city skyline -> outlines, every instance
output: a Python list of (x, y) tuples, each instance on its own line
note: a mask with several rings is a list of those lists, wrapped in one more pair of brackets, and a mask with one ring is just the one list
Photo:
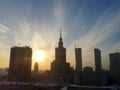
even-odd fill
[[(66, 59), (71, 65), (75, 67), (75, 56), (74, 52), (75, 46), (79, 48), (82, 48), (82, 55), (83, 67), (87, 66), (91, 66), (94, 67), (94, 48), (98, 48), (101, 50), (102, 68), (108, 69), (109, 67), (109, 53), (120, 52), (120, 39), (119, 41), (120, 35), (120, 1), (118, 0), (84, 0), (86, 1), (80, 0), (57, 0), (59, 1), (51, 0), (41, 0), (37, 1), (33, 0), (22, 0), (18, 1), (12, 0), (1, 0), (0, 3), (0, 58), (0, 67), (9, 67), (10, 53), (10, 47), (21, 44), (21, 46), (25, 45), (30, 46), (33, 50), (33, 54), (35, 50), (41, 50), (45, 53), (45, 57), (43, 61), (39, 62), (39, 69), (46, 70), (46, 69), (50, 69), (50, 64), (54, 59), (55, 56), (54, 49), (57, 45), (59, 36), (60, 28), (61, 28), (63, 33), (62, 34), (64, 45), (66, 49), (67, 56)], [(34, 67), (34, 64), (35, 60), (33, 59), (32, 67)]]

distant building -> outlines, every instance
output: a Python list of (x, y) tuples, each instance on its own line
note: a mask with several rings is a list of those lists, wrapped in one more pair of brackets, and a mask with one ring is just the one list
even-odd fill
[(31, 69), (32, 55), (32, 49), (31, 48), (27, 46), (23, 47), (18, 47), (16, 46), (11, 48), (10, 56), (9, 71), (9, 78), (11, 81), (15, 81), (26, 82), (30, 80), (31, 76)]
[(83, 81), (82, 82), (83, 85), (96, 85), (95, 72), (94, 72), (92, 67), (86, 67), (83, 69), (82, 78)]
[(51, 64), (51, 71), (53, 75), (53, 78), (56, 80), (66, 81), (68, 78), (69, 77), (70, 63), (67, 63), (66, 60), (66, 48), (63, 47), (63, 43), (61, 35), (61, 32), (60, 34), (59, 43), (58, 44), (58, 48), (55, 48), (55, 59)]
[(97, 85), (101, 85), (101, 73), (102, 69), (101, 62), (101, 51), (98, 49), (94, 49), (95, 61), (95, 65), (96, 77), (98, 81), (97, 80)]
[(111, 83), (118, 84), (120, 85), (120, 69), (119, 71), (120, 67), (120, 53), (114, 53), (110, 54), (109, 58), (110, 56), (110, 71), (111, 75), (110, 80), (111, 81), (113, 82)]
[(75, 52), (76, 62), (76, 71), (81, 72), (82, 72), (82, 52), (81, 48), (75, 48)]
[(76, 64), (76, 69), (74, 75), (74, 83), (77, 84), (82, 84), (82, 52), (81, 48), (75, 48), (75, 52)]
[(94, 49), (95, 59), (95, 71), (97, 72), (101, 72), (102, 69), (101, 64), (101, 51), (98, 49)]
[(2, 68), (0, 68), (0, 75), (3, 75), (4, 69)]
[(110, 72), (114, 75), (120, 75), (120, 69), (119, 71), (120, 67), (120, 53), (112, 53), (114, 54), (110, 54), (109, 58), (110, 56)]
[(38, 72), (39, 70), (39, 66), (38, 62), (35, 62), (34, 69), (35, 72)]

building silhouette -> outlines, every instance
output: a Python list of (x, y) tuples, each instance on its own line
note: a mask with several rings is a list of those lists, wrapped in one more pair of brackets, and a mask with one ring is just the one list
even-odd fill
[(82, 72), (82, 49), (80, 48), (75, 48), (75, 52), (76, 62), (76, 71), (81, 72)]
[(82, 49), (80, 48), (75, 48), (75, 53), (76, 63), (76, 67), (74, 75), (74, 83), (78, 84), (82, 84)]
[(11, 48), (10, 56), (9, 71), (9, 80), (12, 81), (26, 82), (30, 81), (31, 75), (31, 69), (32, 55), (32, 49), (31, 48), (27, 46), (23, 47), (18, 47), (16, 46)]
[(102, 69), (101, 64), (101, 51), (98, 49), (94, 49), (95, 61), (95, 69), (97, 82), (97, 85), (101, 85), (101, 73)]
[(38, 62), (35, 62), (34, 69), (35, 72), (38, 72), (39, 70), (39, 66)]
[(66, 60), (66, 48), (63, 47), (63, 44), (61, 32), (60, 31), (60, 36), (58, 46), (59, 47), (55, 48), (55, 60), (53, 60), (53, 62), (51, 64), (51, 70), (53, 79), (56, 80), (67, 81), (69, 76), (70, 67), (70, 63), (67, 63)]
[(113, 53), (109, 55), (110, 61), (110, 69), (111, 77), (113, 78), (111, 78), (113, 82), (113, 83), (118, 84), (120, 85), (120, 69), (119, 71), (120, 67), (120, 53), (116, 52), (118, 53)]
[(120, 75), (120, 69), (119, 71), (120, 65), (120, 53), (114, 53), (110, 54), (109, 58), (110, 56), (110, 72), (114, 75)]
[(83, 81), (82, 82), (83, 85), (89, 85), (87, 86), (92, 85), (96, 85), (95, 72), (94, 73), (93, 68), (88, 66), (89, 67), (84, 67), (83, 70), (82, 74), (83, 72), (82, 77)]

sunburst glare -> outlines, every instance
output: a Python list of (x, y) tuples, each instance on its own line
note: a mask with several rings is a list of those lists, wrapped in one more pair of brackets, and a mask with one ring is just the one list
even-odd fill
[(41, 50), (37, 49), (39, 50), (34, 50), (33, 53), (33, 60), (37, 61), (35, 62), (40, 62), (44, 60), (45, 54), (43, 51), (44, 50)]

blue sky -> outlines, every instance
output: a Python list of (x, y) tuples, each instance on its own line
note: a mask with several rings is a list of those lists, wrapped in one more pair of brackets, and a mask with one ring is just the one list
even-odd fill
[[(67, 62), (70, 62), (73, 67), (75, 64), (74, 48), (76, 43), (76, 46), (82, 48), (83, 64), (84, 68), (86, 66), (90, 66), (94, 67), (94, 48), (100, 48), (101, 50), (102, 58), (102, 62), (103, 68), (108, 69), (109, 67), (109, 53), (120, 52), (120, 0), (0, 0), (0, 67), (8, 67), (9, 65), (10, 48), (13, 46), (21, 44), (21, 46), (27, 45), (31, 47), (32, 47), (33, 51), (37, 49), (41, 49), (45, 52), (46, 56), (44, 61), (39, 63), (40, 65), (40, 69), (50, 69), (50, 64), (54, 58), (55, 53), (54, 52), (55, 47), (57, 47), (59, 36), (60, 28), (62, 29), (62, 33), (64, 45), (67, 49)], [(33, 61), (33, 66), (34, 64), (34, 59)]]

